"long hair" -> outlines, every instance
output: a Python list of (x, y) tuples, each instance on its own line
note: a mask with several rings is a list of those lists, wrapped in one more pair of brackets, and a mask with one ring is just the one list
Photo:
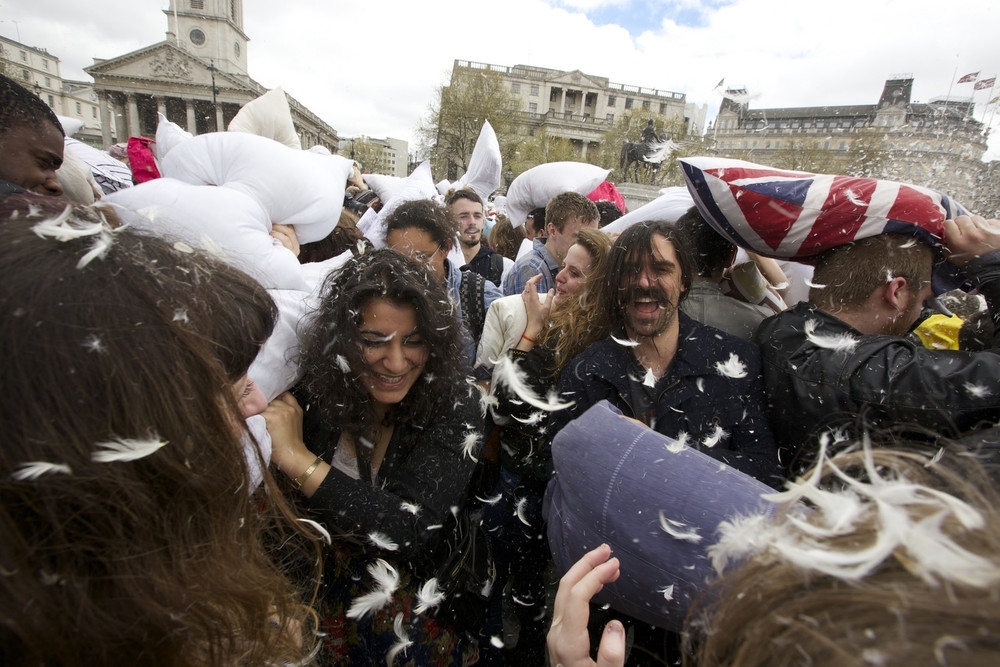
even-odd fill
[(624, 231), (614, 242), (609, 253), (604, 279), (589, 292), (593, 299), (591, 311), (595, 321), (592, 326), (608, 335), (624, 326), (625, 314), (624, 292), (632, 288), (635, 277), (643, 266), (647, 266), (652, 257), (652, 238), (657, 235), (665, 237), (672, 245), (680, 265), (682, 291), (679, 301), (683, 301), (690, 289), (694, 263), (691, 257), (690, 244), (686, 236), (667, 221), (649, 221), (634, 224)]
[(299, 597), (263, 550), (261, 532), (275, 515), (259, 509), (247, 491), (248, 473), (235, 424), (239, 414), (228, 376), (202, 323), (216, 297), (230, 287), (230, 271), (212, 258), (127, 229), (111, 231), (91, 209), (69, 208), (57, 198), (14, 195), (0, 205), (0, 387), (7, 398), (0, 405), (4, 434), (0, 457), (0, 660), (4, 664), (59, 664), (234, 665), (303, 658), (290, 633), (272, 630), (268, 621), (303, 621)]
[[(341, 428), (355, 437), (373, 440), (378, 425), (372, 401), (359, 376), (365, 366), (360, 331), (362, 310), (372, 299), (383, 298), (398, 306), (411, 306), (415, 312), (419, 334), (428, 347), (429, 355), (420, 380), (385, 416), (385, 424), (415, 426), (402, 432), (413, 435), (434, 418), (433, 406), (441, 397), (450, 395), (464, 382), (465, 372), (459, 340), (459, 324), (443, 285), (422, 265), (393, 250), (381, 249), (353, 258), (338, 273), (331, 275), (324, 284), (322, 302), (308, 331), (303, 336), (300, 364), (303, 371), (302, 386), (311, 403), (315, 403), (324, 422)], [(413, 444), (404, 439), (404, 447)]]
[(804, 655), (815, 667), (921, 664), (993, 665), (1000, 647), (1000, 491), (974, 455), (950, 442), (929, 447), (924, 442), (889, 442), (891, 448), (857, 448), (822, 461), (796, 483), (810, 490), (810, 508), (796, 509), (802, 500), (788, 497), (773, 517), (731, 537), (744, 546), (736, 561), (693, 606), (687, 618), (685, 665), (744, 667), (801, 664)]
[(578, 294), (565, 299), (553, 308), (548, 322), (539, 339), (539, 344), (551, 347), (554, 352), (554, 365), (553, 372), (556, 377), (563, 367), (575, 356), (594, 343), (607, 335), (607, 330), (601, 327), (593, 311), (593, 299), (589, 296), (604, 283), (611, 240), (604, 232), (589, 228), (582, 228), (575, 242), (587, 252), (591, 260), (591, 269)]

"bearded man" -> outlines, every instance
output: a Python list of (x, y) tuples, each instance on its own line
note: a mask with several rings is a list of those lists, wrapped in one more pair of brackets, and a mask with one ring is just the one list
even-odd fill
[(780, 474), (776, 448), (767, 419), (759, 349), (754, 344), (693, 320), (677, 309), (690, 288), (694, 264), (688, 239), (667, 222), (647, 222), (633, 225), (618, 237), (609, 255), (608, 272), (588, 307), (596, 325), (609, 334), (572, 360), (563, 371), (558, 384), (562, 399), (573, 402), (573, 406), (552, 414), (549, 425), (551, 436), (598, 401), (607, 400), (624, 414), (661, 433), (697, 449), (767, 483), (776, 484)]

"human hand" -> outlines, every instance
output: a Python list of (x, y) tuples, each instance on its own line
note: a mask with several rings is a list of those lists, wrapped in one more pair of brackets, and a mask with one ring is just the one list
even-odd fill
[(948, 261), (961, 268), (974, 259), (995, 250), (1000, 249), (1000, 220), (988, 220), (979, 215), (967, 216), (957, 216), (954, 220), (945, 220), (943, 224), (945, 231), (944, 245), (947, 252)]
[(352, 185), (364, 190), (369, 189), (364, 181), (362, 173), (357, 163), (355, 162), (352, 168), (352, 173), (347, 182), (348, 187)]
[(525, 307), (527, 318), (527, 325), (524, 333), (533, 338), (539, 334), (551, 310), (554, 290), (549, 290), (545, 300), (541, 302), (537, 290), (537, 285), (542, 278), (542, 274), (538, 274), (527, 281), (521, 295)]
[(300, 246), (298, 238), (293, 226), (281, 224), (273, 224), (270, 236), (278, 241), (282, 245), (288, 249), (297, 257), (300, 255)]
[(284, 473), (289, 475), (293, 472), (300, 473), (315, 459), (315, 455), (308, 450), (303, 442), (302, 410), (293, 395), (287, 391), (274, 399), (262, 413), (272, 442), (272, 460)]
[(606, 584), (616, 581), (620, 574), (618, 558), (609, 558), (612, 550), (606, 543), (584, 555), (560, 580), (555, 600), (552, 624), (547, 635), (547, 644), (550, 664), (566, 667), (623, 667), (625, 659), (625, 629), (619, 621), (612, 621), (605, 627), (598, 650), (597, 663), (590, 659), (590, 641), (587, 629), (590, 601)]

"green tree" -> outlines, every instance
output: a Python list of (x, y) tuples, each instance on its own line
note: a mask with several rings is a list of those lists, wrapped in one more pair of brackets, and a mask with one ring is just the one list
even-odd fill
[(384, 146), (378, 142), (362, 136), (352, 139), (345, 152), (360, 164), (363, 173), (382, 174), (389, 174), (389, 164), (385, 154)]
[(521, 112), (521, 99), (511, 92), (499, 74), (485, 70), (455, 69), (450, 85), (439, 87), (437, 101), (432, 102), (427, 115), (417, 129), (423, 147), (430, 148), (431, 164), (435, 179), (446, 178), (453, 180), (466, 171), (475, 145), (485, 121), (489, 121), (497, 136), (504, 164), (510, 164), (521, 139), (518, 129)]
[(846, 173), (858, 177), (886, 178), (892, 161), (892, 156), (884, 147), (886, 143), (885, 133), (870, 129), (864, 129), (857, 133), (847, 151)]
[(519, 144), (511, 161), (504, 164), (505, 170), (509, 170), (516, 176), (533, 167), (544, 163), (562, 161), (582, 161), (580, 152), (569, 139), (550, 136), (543, 128), (535, 136), (524, 138)]

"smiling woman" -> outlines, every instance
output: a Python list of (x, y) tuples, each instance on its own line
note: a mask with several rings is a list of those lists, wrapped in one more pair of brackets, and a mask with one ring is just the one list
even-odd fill
[(443, 287), (424, 265), (386, 248), (354, 258), (324, 286), (323, 302), (303, 342), (303, 381), (294, 393), (281, 396), (264, 413), (273, 442), (273, 461), (299, 489), (312, 516), (339, 537), (324, 578), (327, 585), (322, 613), (329, 638), (324, 649), (328, 660), (353, 664), (380, 663), (407, 641), (406, 656), (417, 664), (460, 664), (469, 648), (465, 635), (435, 615), (442, 596), (434, 592), (450, 583), (433, 579), (441, 560), (440, 543), (447, 543), (462, 512), (481, 441), (482, 418), (475, 390), (465, 383), (459, 348), (459, 326)]

